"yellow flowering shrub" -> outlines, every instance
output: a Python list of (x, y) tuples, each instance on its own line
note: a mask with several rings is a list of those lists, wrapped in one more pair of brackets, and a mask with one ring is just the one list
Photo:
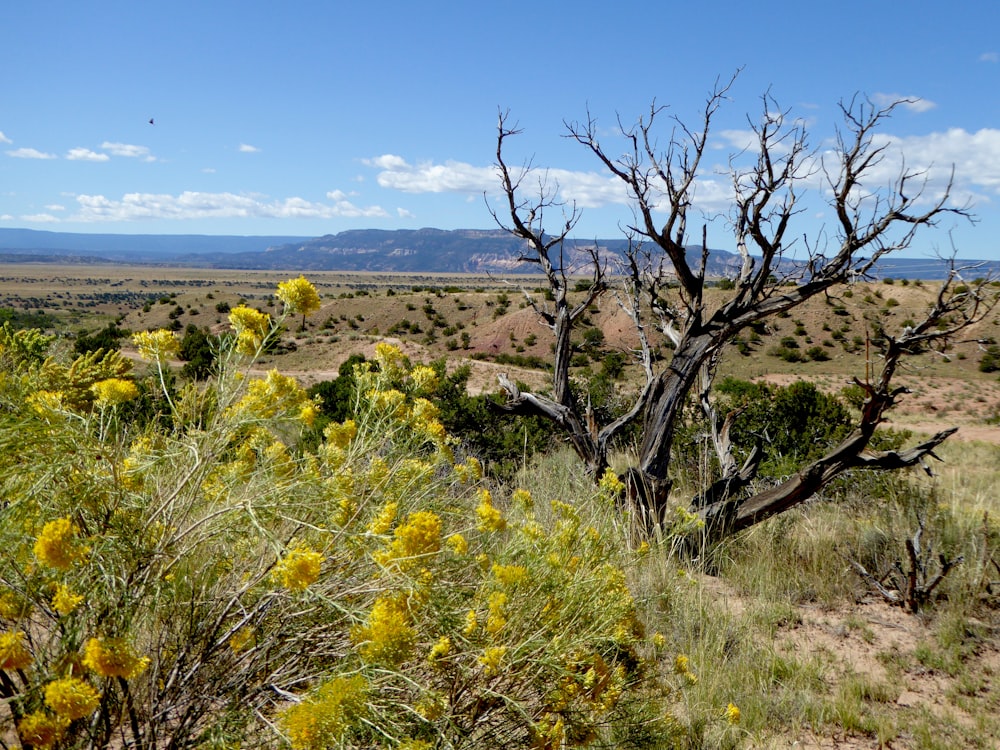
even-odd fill
[[(80, 355), (67, 364), (53, 357), (46, 358), (37, 373), (39, 391), (58, 394), (59, 407), (79, 412), (89, 411), (102, 392), (113, 399), (130, 395), (135, 385), (125, 378), (131, 373), (133, 363), (116, 351), (99, 350)], [(108, 381), (113, 382), (95, 391), (95, 385)]]
[(357, 423), (352, 419), (347, 419), (343, 423), (331, 422), (324, 430), (324, 435), (327, 445), (342, 449), (347, 447), (357, 434)]
[(84, 554), (84, 550), (77, 541), (77, 527), (67, 518), (60, 518), (48, 522), (44, 525), (34, 544), (33, 551), (39, 562), (48, 567), (64, 570), (69, 568)]
[(276, 296), (284, 305), (286, 313), (303, 315), (303, 327), (306, 316), (319, 310), (321, 306), (321, 301), (317, 289), (303, 276), (278, 283)]
[(138, 389), (133, 381), (117, 378), (109, 378), (97, 382), (91, 388), (96, 398), (98, 406), (114, 406), (132, 400), (138, 396)]
[(74, 677), (66, 677), (49, 682), (45, 687), (44, 692), (45, 704), (60, 718), (68, 720), (78, 719), (91, 715), (97, 708), (100, 701), (100, 694), (93, 686), (81, 679)]
[(376, 600), (365, 624), (354, 627), (351, 631), (351, 639), (358, 647), (358, 651), (365, 660), (372, 663), (393, 666), (399, 665), (408, 658), (416, 642), (417, 631), (413, 628), (406, 598), (398, 594), (386, 594)]
[(244, 305), (240, 305), (230, 311), (228, 318), (237, 336), (236, 347), (239, 353), (249, 356), (256, 356), (262, 349), (265, 341), (271, 331), (271, 321), (270, 316), (257, 310)]
[(293, 748), (297, 750), (322, 750), (339, 744), (348, 730), (366, 716), (366, 681), (360, 674), (349, 677), (336, 677), (324, 683), (308, 695), (305, 700), (286, 709), (281, 714), (281, 723)]
[(280, 584), (293, 593), (298, 593), (303, 591), (318, 580), (324, 558), (322, 554), (300, 544), (292, 548), (279, 562), (274, 569), (273, 576)]
[(276, 370), (272, 370), (262, 379), (253, 379), (248, 383), (245, 396), (232, 408), (256, 420), (269, 420), (285, 416), (301, 419), (302, 409), (313, 405), (305, 390), (300, 387), (295, 379), (281, 374)]
[(46, 713), (42, 711), (36, 711), (21, 718), (17, 725), (18, 733), (23, 744), (31, 746), (40, 750), (47, 750), (57, 744), (64, 737), (67, 727), (67, 722), (63, 719)]
[[(129, 409), (109, 409), (129, 392), (129, 376), (83, 362), (76, 367), (44, 349), (19, 355), (0, 350), (0, 478), (6, 493), (0, 521), (0, 669), (14, 671), (10, 699), (22, 708), (10, 729), (23, 746), (195, 745), (325, 747), (529, 746), (551, 741), (614, 744), (608, 727), (628, 716), (628, 702), (663, 701), (643, 667), (641, 626), (622, 571), (631, 553), (574, 506), (579, 503), (611, 513), (600, 489), (567, 505), (521, 489), (508, 493), (485, 482), (480, 461), (460, 455), (431, 398), (440, 377), (434, 367), (412, 366), (396, 346), (377, 345), (376, 366), (358, 366), (354, 414), (327, 428), (315, 449), (297, 438), (315, 404), (294, 380), (276, 371), (252, 378), (238, 352), (256, 356), (281, 322), (244, 306), (231, 312), (236, 332), (207, 382), (171, 392), (167, 376), (177, 341), (170, 331), (138, 333), (134, 343), (154, 364), (162, 391), (152, 399), (162, 414), (132, 418)], [(100, 408), (76, 410), (81, 397)], [(485, 712), (483, 695), (496, 696)]]
[(160, 329), (153, 331), (144, 331), (133, 334), (132, 341), (142, 358), (156, 362), (163, 362), (178, 357), (180, 352), (180, 342), (171, 330)]
[(462, 534), (456, 533), (448, 537), (446, 541), (447, 546), (457, 555), (464, 555), (468, 553), (469, 547), (468, 542)]
[(493, 505), (491, 492), (484, 488), (479, 490), (479, 503), (476, 508), (476, 514), (478, 521), (477, 527), (480, 531), (493, 532), (503, 531), (506, 527), (506, 522), (501, 512)]
[(146, 670), (150, 663), (149, 657), (141, 657), (137, 655), (132, 647), (126, 640), (119, 638), (91, 638), (85, 643), (82, 665), (102, 677), (119, 677), (127, 679), (132, 679)]
[(84, 599), (82, 595), (75, 594), (65, 583), (57, 583), (56, 590), (52, 598), (52, 606), (59, 614), (65, 616), (71, 614)]
[(478, 659), (478, 661), (483, 667), (484, 674), (488, 677), (495, 676), (500, 673), (502, 663), (507, 652), (506, 646), (492, 646), (486, 648)]
[(435, 513), (428, 511), (417, 511), (409, 516), (404, 523), (396, 527), (393, 540), (388, 550), (376, 553), (376, 560), (383, 565), (393, 563), (401, 570), (408, 569), (422, 557), (435, 554), (440, 550), (441, 544), (440, 534), (441, 530), (441, 520)]

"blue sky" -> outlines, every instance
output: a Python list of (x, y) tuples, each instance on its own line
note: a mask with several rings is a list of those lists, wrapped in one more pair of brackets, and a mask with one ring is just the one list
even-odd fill
[[(919, 234), (911, 255), (957, 247), (963, 257), (1000, 258), (1000, 5), (992, 0), (941, 2), (872, 0), (829, 3), (673, 2), (379, 2), (68, 2), (8, 2), (0, 33), (0, 226), (82, 232), (318, 235), (356, 228), (493, 228), (485, 201), (497, 193), (493, 165), (498, 108), (508, 110), (525, 133), (510, 143), (509, 159), (546, 168), (582, 212), (577, 235), (609, 238), (631, 217), (621, 194), (591, 155), (565, 138), (565, 122), (595, 115), (607, 150), (616, 154), (615, 118), (631, 123), (655, 101), (693, 125), (715, 80), (742, 68), (712, 134), (711, 168), (723, 166), (747, 129), (747, 116), (759, 117), (764, 90), (809, 126), (811, 145), (821, 153), (839, 121), (838, 102), (861, 93), (877, 102), (910, 97), (880, 132), (905, 154), (908, 166), (930, 167), (929, 196), (954, 164), (956, 197), (973, 201), (977, 226), (946, 218), (939, 229)], [(725, 178), (709, 169), (701, 189), (706, 213), (725, 214)], [(800, 234), (817, 237), (831, 217), (817, 203), (801, 216)], [(714, 220), (709, 244), (728, 248), (725, 220)], [(889, 162), (877, 177), (892, 177)]]

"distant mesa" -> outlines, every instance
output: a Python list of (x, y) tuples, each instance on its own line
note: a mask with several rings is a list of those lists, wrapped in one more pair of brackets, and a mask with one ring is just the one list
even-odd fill
[[(274, 236), (154, 235), (86, 234), (0, 228), (0, 262), (149, 264), (212, 268), (271, 270), (486, 274), (538, 273), (538, 266), (521, 260), (528, 250), (524, 242), (501, 230), (445, 230), (430, 228), (411, 230), (356, 229), (318, 237)], [(564, 261), (570, 273), (585, 274), (595, 241), (601, 258), (613, 266), (628, 247), (625, 239), (567, 241)], [(940, 279), (947, 275), (947, 264), (936, 258), (891, 258), (880, 264), (877, 275), (898, 278)], [(732, 277), (739, 271), (740, 257), (725, 250), (711, 249), (706, 270), (709, 277)], [(988, 261), (976, 274), (983, 276), (1000, 271), (1000, 263)], [(700, 254), (700, 247), (691, 247), (688, 252)]]

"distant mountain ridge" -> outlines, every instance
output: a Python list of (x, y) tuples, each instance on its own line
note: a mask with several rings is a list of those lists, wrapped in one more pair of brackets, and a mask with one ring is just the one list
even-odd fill
[[(403, 230), (358, 229), (317, 237), (277, 236), (171, 235), (128, 235), (70, 233), (0, 228), (0, 262), (102, 263), (131, 263), (256, 270), (387, 272), (496, 274), (538, 272), (538, 265), (522, 261), (527, 249), (526, 244), (502, 230), (445, 230), (430, 228)], [(600, 256), (611, 268), (627, 249), (626, 239), (567, 240), (563, 262), (570, 273), (585, 273), (595, 242)], [(880, 264), (876, 275), (900, 278), (941, 279), (947, 274), (947, 264), (939, 259), (890, 257)], [(709, 254), (707, 272), (710, 277), (731, 277), (740, 270), (740, 256), (726, 250), (712, 249)], [(1000, 273), (999, 262), (966, 260), (961, 265), (983, 264), (976, 274)], [(687, 248), (693, 262), (699, 262), (700, 246)]]

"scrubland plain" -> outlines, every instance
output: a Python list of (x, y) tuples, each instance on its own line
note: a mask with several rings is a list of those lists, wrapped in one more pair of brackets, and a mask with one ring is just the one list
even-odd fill
[[(568, 744), (590, 741), (631, 747), (988, 748), (1000, 745), (1000, 500), (1000, 381), (990, 364), (1000, 332), (1000, 315), (984, 321), (951, 350), (914, 355), (896, 380), (911, 391), (901, 396), (887, 426), (921, 435), (954, 425), (961, 430), (940, 449), (933, 477), (919, 471), (874, 478), (856, 474), (822, 497), (745, 532), (694, 559), (666, 537), (642, 543), (591, 499), (595, 491), (566, 449), (534, 457), (494, 492), (499, 499), (525, 489), (532, 498), (569, 501), (588, 524), (633, 554), (624, 570), (644, 628), (652, 640), (654, 670), (670, 698), (670, 727), (632, 716), (628, 735), (562, 736)], [(526, 276), (495, 278), (311, 273), (323, 304), (301, 331), (289, 317), (278, 350), (254, 361), (253, 372), (263, 377), (272, 368), (306, 386), (334, 378), (350, 354), (377, 359), (379, 344), (392, 343), (415, 365), (445, 358), (449, 367), (471, 366), (470, 389), (493, 392), (498, 371), (543, 389), (552, 336), (525, 301), (526, 292), (544, 306), (543, 282)], [(172, 328), (182, 335), (190, 325), (216, 334), (230, 330), (228, 312), (242, 302), (276, 316), (281, 311), (274, 287), (293, 273), (113, 266), (3, 265), (0, 269), (0, 308), (44, 315), (66, 342), (114, 323), (130, 331)], [(903, 327), (932, 301), (936, 284), (899, 279), (851, 285), (835, 298), (817, 299), (738, 338), (726, 354), (719, 374), (785, 385), (801, 378), (837, 394), (878, 365), (877, 335)], [(580, 333), (575, 372), (586, 378), (612, 353), (626, 356), (616, 387), (629, 389), (628, 349), (635, 343), (628, 319), (608, 297), (590, 312)], [(854, 560), (886, 583), (909, 566), (905, 543), (920, 528), (922, 575), (931, 579), (944, 559), (962, 558), (916, 614), (891, 605), (851, 568)], [(547, 739), (534, 735), (535, 747), (556, 747), (554, 724)], [(122, 354), (139, 358), (126, 338)]]

